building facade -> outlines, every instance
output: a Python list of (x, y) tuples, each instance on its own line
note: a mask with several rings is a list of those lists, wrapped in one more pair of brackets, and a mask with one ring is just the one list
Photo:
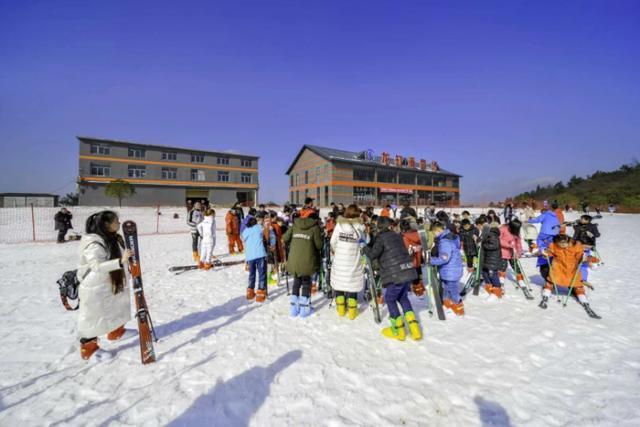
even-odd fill
[(439, 206), (460, 206), (460, 175), (440, 168), (437, 162), (396, 155), (393, 159), (387, 152), (377, 157), (370, 151), (354, 152), (310, 145), (304, 145), (286, 172), (289, 180), (289, 203), (301, 204), (306, 197), (314, 197), (317, 206), (327, 207), (331, 202), (347, 204), (354, 203), (361, 205), (379, 206), (389, 203), (399, 203), (408, 198), (413, 205), (424, 205), (433, 203)]
[(79, 145), (79, 172), (78, 185), (80, 205), (99, 206), (113, 205), (118, 200), (105, 195), (105, 188), (108, 183), (116, 179), (122, 179), (134, 185), (135, 193), (132, 197), (121, 200), (123, 205), (132, 206), (170, 205), (184, 205), (199, 201), (207, 201), (216, 205), (230, 205), (237, 201), (250, 205), (257, 203), (259, 186), (258, 175), (258, 160), (257, 156), (179, 148), (84, 137), (78, 137)]

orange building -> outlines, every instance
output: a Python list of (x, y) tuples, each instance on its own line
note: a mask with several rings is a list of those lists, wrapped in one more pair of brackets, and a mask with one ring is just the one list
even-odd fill
[(297, 204), (302, 203), (306, 197), (315, 197), (317, 206), (328, 206), (331, 202), (347, 204), (354, 203), (365, 205), (379, 206), (388, 203), (399, 203), (406, 199), (410, 200), (412, 205), (424, 205), (432, 203), (441, 206), (460, 206), (460, 192), (459, 187), (461, 175), (442, 169), (436, 161), (428, 161), (396, 154), (392, 157), (387, 151), (375, 156), (371, 150), (354, 152), (311, 145), (304, 145), (286, 172), (289, 178), (289, 202)]

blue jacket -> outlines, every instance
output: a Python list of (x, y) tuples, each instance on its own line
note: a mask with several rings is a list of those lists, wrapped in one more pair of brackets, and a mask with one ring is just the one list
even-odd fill
[(250, 261), (256, 259), (263, 258), (267, 256), (264, 243), (263, 232), (263, 226), (257, 224), (252, 227), (246, 227), (241, 233), (241, 238), (244, 244), (246, 261)]
[(560, 231), (561, 225), (557, 217), (553, 211), (549, 210), (537, 217), (528, 220), (528, 223), (540, 223), (541, 227), (540, 234), (545, 234), (553, 236), (558, 235)]
[(463, 275), (463, 264), (460, 250), (461, 246), (459, 237), (449, 231), (451, 230), (446, 229), (437, 237), (438, 257), (432, 257), (430, 261), (431, 265), (440, 266), (439, 271), (441, 280), (452, 281), (458, 281)]

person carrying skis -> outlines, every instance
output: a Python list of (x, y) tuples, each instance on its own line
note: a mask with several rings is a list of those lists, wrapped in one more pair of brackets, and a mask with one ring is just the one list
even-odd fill
[(135, 334), (132, 330), (125, 330), (124, 325), (131, 320), (131, 300), (124, 269), (133, 253), (130, 249), (124, 249), (124, 240), (118, 233), (120, 223), (117, 214), (112, 211), (104, 211), (91, 215), (87, 220), (84, 235), (81, 240), (81, 255), (77, 273), (80, 283), (78, 287), (78, 298), (82, 301), (78, 309), (77, 327), (80, 344), (80, 357), (86, 361), (93, 356), (98, 360), (111, 359), (111, 354), (98, 347), (98, 336), (106, 334), (108, 340), (113, 341)]
[(465, 218), (460, 221), (461, 227), (459, 234), (462, 246), (466, 258), (467, 272), (472, 273), (474, 269), (474, 259), (478, 254), (477, 243), (479, 236), (479, 230), (473, 225), (469, 219)]
[(423, 283), (422, 272), (422, 244), (419, 233), (412, 225), (411, 221), (405, 219), (400, 221), (399, 225), (404, 244), (411, 257), (413, 266), (415, 269), (418, 277), (412, 281), (411, 290), (417, 297), (423, 297), (425, 293), (425, 287)]
[(361, 218), (361, 210), (356, 204), (351, 204), (346, 209), (344, 215), (339, 217), (330, 240), (330, 244), (333, 262), (331, 272), (331, 282), (334, 292), (338, 316), (344, 317), (347, 312), (349, 319), (354, 320), (357, 315), (357, 295), (363, 288), (363, 277), (364, 271), (360, 249), (360, 240), (367, 240), (364, 223)]
[(230, 255), (235, 255), (236, 245), (238, 253), (242, 253), (244, 250), (242, 242), (240, 238), (240, 230), (239, 221), (236, 209), (230, 209), (227, 213), (225, 218), (227, 241), (228, 239), (228, 246)]
[[(536, 242), (539, 250), (541, 251), (549, 246), (555, 236), (559, 234), (560, 230), (560, 223), (556, 215), (553, 211), (543, 209), (543, 210), (539, 216), (528, 220), (529, 224), (541, 223), (541, 227)], [(537, 264), (541, 275), (546, 281), (549, 271), (549, 266), (545, 256), (541, 252), (538, 257)]]
[(308, 317), (311, 313), (310, 297), (311, 293), (311, 276), (319, 269), (319, 258), (324, 245), (322, 234), (317, 222), (317, 215), (314, 211), (309, 217), (295, 217), (293, 224), (283, 236), (283, 242), (289, 246), (286, 270), (294, 276), (294, 280), (290, 302), (291, 306), (290, 313), (292, 317)]
[(521, 257), (523, 251), (520, 236), (521, 223), (518, 219), (514, 219), (506, 224), (500, 225), (500, 235), (501, 259), (499, 273), (500, 281), (504, 286), (506, 275), (506, 271), (509, 265), (510, 265), (514, 272), (516, 272), (516, 281), (521, 288), (525, 286), (523, 275), (518, 270), (516, 263), (516, 259)]
[(213, 252), (216, 241), (216, 230), (215, 211), (212, 209), (207, 209), (204, 214), (204, 220), (197, 225), (198, 234), (201, 236), (200, 245), (200, 249), (199, 268), (209, 270), (212, 268), (212, 263)]
[[(263, 303), (267, 298), (266, 275), (266, 262), (267, 252), (266, 254), (262, 225), (260, 225), (255, 217), (251, 216), (248, 220), (246, 226), (241, 235), (245, 248), (245, 255), (248, 266), (249, 276), (246, 296), (247, 300), (254, 300), (259, 303)], [(255, 291), (256, 272), (258, 281), (258, 289)]]
[(438, 267), (440, 278), (443, 285), (443, 303), (445, 307), (451, 310), (458, 316), (464, 315), (464, 307), (460, 296), (459, 281), (463, 274), (463, 265), (460, 250), (460, 238), (444, 226), (441, 222), (436, 222), (431, 225), (431, 229), (434, 233), (436, 241), (437, 255), (431, 257), (430, 264)]
[(57, 239), (57, 243), (64, 243), (66, 234), (68, 230), (73, 228), (71, 222), (73, 216), (64, 206), (60, 211), (56, 213), (54, 217), (55, 225), (54, 229), (58, 231)]
[(482, 255), (480, 262), (482, 269), (482, 275), (484, 283), (484, 288), (487, 293), (494, 296), (499, 299), (503, 297), (503, 292), (502, 285), (499, 279), (499, 270), (501, 266), (502, 258), (500, 239), (500, 224), (494, 222), (489, 225), (487, 230), (483, 231), (481, 239)]
[(198, 263), (200, 262), (199, 253), (199, 235), (197, 230), (197, 226), (204, 218), (202, 211), (202, 205), (200, 202), (196, 202), (193, 207), (188, 213), (187, 219), (187, 223), (190, 229), (191, 236), (192, 240), (192, 253), (194, 262)]
[(390, 327), (384, 328), (381, 332), (383, 336), (403, 341), (406, 336), (405, 325), (398, 305), (401, 307), (412, 339), (419, 341), (422, 337), (422, 332), (408, 296), (409, 288), (409, 283), (416, 279), (417, 275), (410, 256), (400, 235), (391, 229), (393, 222), (391, 218), (379, 217), (377, 223), (378, 235), (370, 248), (364, 241), (360, 242), (363, 252), (372, 262), (377, 259), (380, 267), (381, 284), (384, 290), (384, 299), (389, 312)]
[(584, 258), (584, 248), (582, 244), (571, 239), (565, 234), (558, 234), (553, 238), (553, 242), (544, 251), (545, 255), (552, 258), (550, 271), (543, 290), (543, 297), (538, 307), (545, 309), (548, 307), (548, 301), (554, 287), (566, 287), (571, 289), (581, 305), (591, 318), (600, 318), (591, 309), (585, 293), (583, 281), (578, 270)]

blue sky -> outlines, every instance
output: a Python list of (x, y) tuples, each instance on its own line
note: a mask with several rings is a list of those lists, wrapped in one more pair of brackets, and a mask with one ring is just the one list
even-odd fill
[(170, 2), (80, 1), (0, 1), (0, 142), (2, 146), (0, 191), (64, 192), (73, 190), (77, 169), (76, 134), (212, 150), (230, 150), (260, 155), (261, 200), (283, 201), (287, 195), (286, 169), (302, 144), (308, 143), (355, 150), (370, 149), (437, 160), (442, 167), (462, 174), (462, 202), (489, 201), (545, 183), (614, 168), (640, 157), (640, 1), (632, 1), (286, 1)]

